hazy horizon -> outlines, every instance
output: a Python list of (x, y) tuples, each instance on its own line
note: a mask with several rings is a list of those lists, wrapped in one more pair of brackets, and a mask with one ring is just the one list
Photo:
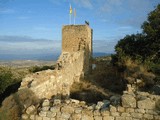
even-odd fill
[[(121, 0), (58, 0), (20, 0), (0, 0), (0, 55), (0, 59), (43, 59), (50, 58), (55, 59), (61, 52), (61, 31), (63, 25), (69, 24), (69, 11), (70, 5), (76, 9), (76, 24), (84, 24), (85, 19), (90, 22), (90, 26), (93, 30), (93, 49), (94, 53), (102, 53), (106, 54), (110, 53), (114, 53), (114, 47), (118, 41), (128, 34), (134, 34), (142, 32), (141, 27), (142, 23), (147, 20), (147, 16), (150, 11), (154, 10), (155, 6), (158, 6), (159, 0)], [(73, 14), (72, 16), (72, 25), (73, 23)]]

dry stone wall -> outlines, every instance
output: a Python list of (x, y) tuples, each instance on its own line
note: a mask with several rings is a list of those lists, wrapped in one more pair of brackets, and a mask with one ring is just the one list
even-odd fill
[(46, 98), (50, 99), (52, 96), (57, 95), (69, 96), (70, 92), (70, 88), (74, 82), (78, 82), (81, 76), (82, 78), (83, 74), (83, 70), (84, 62), (83, 63), (84, 57), (84, 51), (81, 51), (77, 52), (70, 53), (66, 52), (63, 52), (60, 57), (58, 61), (57, 60), (57, 65), (56, 70), (48, 70), (39, 72), (29, 75), (25, 78), (23, 79), (21, 83), (21, 88), (20, 86), (19, 90), (23, 89), (27, 89), (26, 88), (30, 90), (40, 99)]
[(152, 95), (149, 94), (145, 92), (141, 92), (133, 93), (126, 91), (124, 91), (124, 93), (122, 97), (121, 96), (122, 105), (117, 105), (115, 106), (111, 105), (110, 101), (106, 100), (102, 101), (100, 101), (96, 104), (87, 105), (84, 101), (82, 101), (71, 99), (62, 100), (58, 99), (45, 99), (40, 105), (39, 103), (39, 107), (34, 107), (36, 106), (32, 105), (26, 109), (22, 117), (23, 120), (29, 119), (30, 120), (160, 120), (160, 110), (157, 106), (159, 99), (160, 101), (160, 96)]

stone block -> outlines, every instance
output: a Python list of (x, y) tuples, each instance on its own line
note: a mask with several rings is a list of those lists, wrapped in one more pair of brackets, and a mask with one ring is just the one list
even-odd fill
[(133, 95), (125, 94), (121, 97), (122, 102), (122, 106), (125, 107), (130, 107), (135, 108), (136, 106), (136, 100), (134, 96)]
[(81, 120), (81, 116), (82, 118), (81, 114), (72, 114), (71, 119), (72, 120)]
[(50, 105), (50, 101), (47, 99), (45, 99), (42, 104), (42, 107), (45, 107)]
[(49, 120), (51, 119), (47, 117), (43, 117), (43, 120)]
[(33, 120), (35, 120), (35, 115), (30, 115), (30, 119)]
[(115, 120), (113, 116), (103, 116), (103, 120)]
[(23, 120), (27, 120), (29, 116), (26, 114), (22, 114), (22, 116), (21, 116)]
[(147, 99), (138, 101), (137, 104), (138, 102), (138, 108), (145, 109), (155, 109), (155, 101), (152, 100), (148, 98)]
[(47, 113), (46, 111), (40, 111), (39, 116), (44, 117), (46, 117)]
[(154, 117), (155, 120), (160, 120), (160, 115), (157, 115), (155, 116)]
[(110, 106), (110, 112), (116, 112), (117, 111), (116, 107), (115, 107), (111, 105)]
[(133, 120), (132, 117), (125, 117), (125, 120)]
[(75, 113), (77, 113), (77, 114), (82, 112), (82, 108), (78, 107), (80, 108), (75, 108)]
[(143, 118), (143, 114), (139, 113), (131, 113), (131, 116), (138, 119), (142, 119)]
[(141, 113), (144, 114), (145, 112), (145, 110), (143, 109), (135, 109), (136, 114), (137, 113)]
[(110, 112), (106, 110), (107, 111), (102, 111), (101, 114), (103, 116), (109, 116), (110, 114)]
[(74, 108), (70, 106), (65, 106), (67, 105), (63, 106), (61, 109), (61, 112), (68, 113), (74, 113)]
[(118, 112), (111, 112), (111, 116), (117, 117), (115, 116), (120, 116), (120, 113)]
[(54, 99), (54, 103), (52, 104), (56, 105), (61, 104), (61, 100), (59, 99)]
[(153, 115), (145, 114), (142, 116), (146, 119), (151, 120), (153, 119)]
[(48, 106), (44, 106), (46, 107), (42, 107), (41, 110), (44, 111), (48, 111), (50, 107)]
[(116, 119), (114, 120), (126, 120), (126, 117), (116, 117)]
[(80, 101), (75, 99), (71, 99), (71, 101), (72, 103), (79, 104)]
[(93, 116), (92, 115), (88, 115), (82, 114), (82, 116), (81, 120), (94, 120)]
[(71, 115), (72, 114), (67, 113), (63, 113), (62, 112), (61, 117), (65, 119), (69, 119)]
[(101, 116), (94, 116), (94, 120), (102, 120), (104, 118)]
[(117, 109), (118, 112), (123, 112), (121, 113), (125, 112), (125, 108), (120, 106), (118, 106)]
[(54, 113), (60, 112), (60, 106), (54, 106), (50, 108), (50, 111)]
[(34, 112), (35, 111), (35, 107), (36, 106), (32, 105), (26, 109), (26, 113), (29, 114)]
[(35, 117), (36, 119), (34, 120), (43, 120), (43, 118), (37, 115)]
[(126, 108), (126, 112), (131, 113), (135, 112), (134, 111), (134, 109), (132, 108)]
[(122, 113), (121, 116), (125, 117), (129, 117), (132, 116), (128, 113)]
[(96, 110), (93, 112), (94, 116), (100, 116), (101, 114), (99, 110)]
[(146, 110), (146, 112), (147, 114), (158, 115), (158, 111), (154, 110)]
[(56, 113), (49, 111), (48, 111), (46, 115), (47, 117), (52, 118), (56, 116)]

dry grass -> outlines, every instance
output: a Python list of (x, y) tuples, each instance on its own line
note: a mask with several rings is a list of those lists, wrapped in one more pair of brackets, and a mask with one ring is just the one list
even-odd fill
[(31, 91), (26, 89), (22, 89), (24, 90), (21, 90), (16, 93), (11, 95), (3, 101), (2, 106), (0, 109), (0, 120), (20, 120), (20, 117), (24, 110), (32, 104), (36, 105), (40, 102), (39, 101)]

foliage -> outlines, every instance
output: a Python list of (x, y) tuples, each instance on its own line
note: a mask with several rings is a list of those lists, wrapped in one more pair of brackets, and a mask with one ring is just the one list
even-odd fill
[(53, 70), (55, 69), (55, 66), (35, 66), (31, 68), (30, 67), (29, 72), (33, 73), (41, 71), (50, 69)]
[(160, 33), (160, 4), (159, 4), (156, 9), (149, 13), (147, 21), (145, 21), (142, 25), (143, 33), (134, 34), (125, 36), (124, 38), (119, 41), (115, 47), (116, 55), (113, 55), (112, 58), (112, 62), (113, 64), (118, 66), (125, 65), (124, 63), (129, 59), (130, 59), (136, 62), (137, 63), (142, 63), (148, 66), (149, 70), (152, 64), (160, 64)]
[(0, 94), (4, 92), (6, 88), (14, 83), (13, 75), (11, 71), (11, 69), (7, 68), (0, 68)]

